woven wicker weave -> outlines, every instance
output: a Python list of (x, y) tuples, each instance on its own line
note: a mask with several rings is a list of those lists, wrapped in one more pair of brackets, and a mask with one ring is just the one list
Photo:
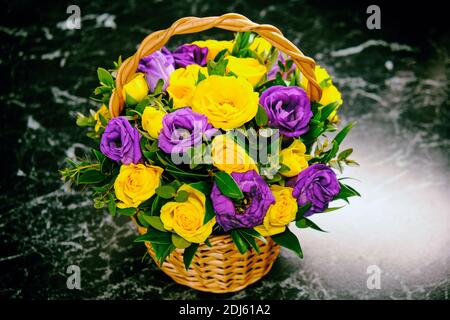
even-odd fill
[[(271, 270), (273, 264), (279, 253), (279, 246), (272, 241), (271, 237), (267, 238), (267, 245), (257, 239), (260, 249), (260, 254), (255, 253), (254, 251), (241, 254), (237, 251), (236, 247), (229, 235), (217, 235), (209, 237), (211, 248), (204, 244), (200, 245), (192, 262), (189, 271), (186, 271), (183, 260), (183, 249), (177, 249), (169, 256), (160, 268), (165, 273), (178, 283), (192, 288), (197, 290), (215, 293), (225, 293), (238, 291), (259, 280)], [(156, 261), (154, 253), (149, 242), (145, 243), (152, 258)], [(139, 232), (142, 234), (146, 232), (146, 228), (138, 227)]]
[(118, 71), (116, 79), (116, 88), (111, 97), (109, 104), (110, 113), (114, 117), (118, 116), (123, 108), (124, 98), (122, 95), (122, 89), (125, 84), (132, 79), (136, 71), (140, 59), (163, 47), (169, 40), (172, 36), (177, 35), (195, 33), (207, 30), (214, 27), (237, 32), (252, 31), (264, 38), (274, 46), (292, 58), (303, 74), (308, 80), (307, 92), (312, 101), (319, 101), (322, 93), (319, 83), (317, 83), (314, 71), (315, 67), (315, 61), (311, 58), (305, 56), (294, 44), (284, 37), (280, 30), (273, 26), (265, 24), (261, 25), (255, 23), (243, 16), (235, 13), (229, 13), (216, 17), (206, 17), (202, 18), (194, 17), (186, 17), (178, 20), (172, 24), (169, 28), (151, 33), (141, 43), (136, 53), (124, 61)]

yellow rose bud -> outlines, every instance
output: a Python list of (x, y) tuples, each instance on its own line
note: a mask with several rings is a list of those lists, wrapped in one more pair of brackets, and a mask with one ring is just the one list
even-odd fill
[(227, 57), (228, 62), (227, 67), (227, 71), (230, 72), (230, 71), (238, 76), (247, 79), (254, 87), (262, 78), (262, 77), (266, 75), (267, 70), (265, 66), (259, 63), (257, 59), (251, 58), (238, 58), (231, 56)]
[(251, 51), (252, 50), (254, 51), (259, 55), (264, 57), (266, 56), (270, 53), (272, 46), (267, 40), (261, 37), (256, 37), (253, 41), (249, 47)]
[(169, 85), (167, 91), (173, 100), (174, 108), (181, 108), (187, 106), (191, 106), (191, 101), (193, 96), (194, 90), (196, 87), (199, 72), (201, 72), (204, 76), (208, 76), (207, 68), (194, 64), (188, 66), (185, 68), (180, 68), (171, 73), (170, 78)]
[(289, 171), (285, 172), (279, 172), (283, 175), (287, 177), (291, 177), (296, 176), (299, 172), (308, 167), (307, 157), (309, 156), (305, 155), (306, 149), (305, 145), (299, 140), (294, 140), (292, 144), (288, 147), (280, 151), (280, 155), (281, 159), (281, 163), (289, 167)]
[(138, 207), (141, 203), (154, 195), (156, 190), (160, 185), (160, 181), (163, 169), (159, 167), (141, 164), (130, 164), (128, 165), (122, 165), (119, 173), (114, 184), (115, 195), (120, 202), (116, 205), (120, 208)]
[(284, 187), (277, 185), (272, 185), (271, 188), (272, 193), (275, 199), (275, 203), (270, 206), (263, 220), (263, 224), (254, 228), (257, 231), (264, 236), (269, 236), (281, 233), (285, 231), (287, 225), (295, 219), (298, 208), (297, 201), (292, 195), (293, 188), (288, 187)]
[(251, 84), (243, 78), (225, 77), (214, 75), (200, 82), (194, 92), (192, 100), (192, 107), (193, 111), (206, 115), (210, 123), (216, 128), (220, 128), (225, 130), (237, 128), (254, 118), (257, 112), (259, 97), (258, 93), (254, 92)]
[(142, 126), (144, 130), (148, 132), (148, 133), (152, 138), (157, 139), (162, 128), (163, 124), (162, 125), (162, 120), (166, 113), (162, 110), (150, 106), (145, 108), (143, 113), (142, 116)]
[(213, 218), (205, 224), (203, 223), (206, 213), (205, 199), (206, 201), (205, 194), (190, 186), (185, 184), (178, 189), (188, 192), (188, 196), (187, 200), (183, 202), (168, 202), (162, 206), (160, 217), (166, 230), (174, 232), (188, 241), (194, 243), (201, 243), (205, 241), (212, 232), (212, 229), (217, 219)]
[(95, 115), (94, 118), (96, 121), (95, 130), (97, 133), (100, 129), (102, 125), (101, 118), (100, 120), (100, 115), (107, 121), (108, 121), (112, 118), (111, 117), (108, 107), (104, 104), (102, 104), (102, 105)]
[(230, 138), (225, 135), (219, 135), (214, 138), (211, 144), (211, 154), (213, 165), (220, 170), (230, 174), (233, 172), (246, 172), (250, 170), (254, 170), (258, 172), (258, 168), (255, 161), (248, 155), (244, 148), (243, 148), (238, 144)]
[(149, 89), (143, 73), (137, 73), (133, 79), (126, 84), (123, 88), (123, 95), (126, 99), (127, 104), (133, 105), (138, 103), (146, 97), (149, 91)]
[(214, 60), (214, 59), (221, 50), (227, 49), (230, 53), (232, 50), (233, 46), (233, 42), (231, 41), (206, 40), (205, 40), (203, 41), (196, 41), (192, 43), (202, 48), (207, 47), (208, 51), (207, 60)]

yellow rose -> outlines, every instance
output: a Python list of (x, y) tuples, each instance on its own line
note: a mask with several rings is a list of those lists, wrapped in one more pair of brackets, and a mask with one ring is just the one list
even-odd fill
[(208, 51), (207, 60), (213, 60), (219, 52), (225, 49), (227, 49), (230, 53), (232, 50), (233, 46), (233, 42), (231, 41), (206, 40), (205, 40), (203, 41), (196, 41), (192, 43), (202, 48), (207, 47)]
[(210, 123), (216, 128), (220, 128), (225, 130), (237, 128), (254, 118), (257, 112), (259, 99), (258, 93), (254, 92), (251, 84), (243, 78), (225, 77), (214, 75), (200, 82), (194, 92), (192, 100), (192, 107), (193, 111), (206, 115)]
[(212, 161), (213, 165), (220, 170), (230, 174), (233, 172), (246, 172), (250, 170), (254, 170), (258, 172), (258, 168), (255, 161), (248, 155), (244, 148), (243, 148), (238, 144), (230, 138), (225, 135), (219, 135), (214, 138), (211, 144), (211, 153)]
[(208, 75), (207, 68), (194, 64), (188, 66), (185, 68), (180, 68), (171, 73), (170, 78), (169, 85), (167, 91), (173, 100), (174, 108), (181, 108), (187, 106), (191, 106), (191, 102), (194, 91), (198, 78), (199, 71), (206, 76)]
[(305, 155), (306, 149), (305, 145), (299, 140), (294, 140), (292, 144), (288, 147), (280, 151), (280, 155), (281, 159), (281, 164), (288, 166), (290, 170), (286, 172), (282, 172), (281, 174), (287, 177), (291, 177), (296, 176), (299, 172), (308, 167), (307, 157), (309, 156)]
[[(334, 102), (338, 102), (338, 107), (342, 105), (343, 103), (342, 97), (339, 91), (334, 85), (330, 76), (326, 69), (323, 68), (316, 64), (315, 70), (315, 74), (317, 81), (320, 85), (322, 89), (322, 96), (319, 102), (324, 106)], [(332, 122), (337, 122), (338, 120), (337, 111), (337, 107), (328, 117), (327, 119)], [(301, 84), (306, 89), (308, 81), (306, 77), (302, 77)]]
[(118, 175), (114, 184), (115, 195), (120, 202), (116, 205), (120, 208), (138, 207), (141, 203), (154, 195), (156, 190), (160, 185), (160, 181), (163, 169), (159, 167), (141, 164), (130, 164), (121, 166), (119, 175)]
[(287, 225), (295, 219), (298, 208), (297, 201), (292, 195), (293, 188), (284, 187), (277, 185), (273, 185), (270, 187), (275, 199), (275, 203), (270, 206), (263, 220), (263, 224), (254, 228), (257, 231), (264, 236), (269, 236), (281, 233), (285, 231)]
[(254, 51), (259, 55), (264, 57), (268, 55), (270, 53), (272, 46), (267, 40), (261, 37), (256, 37), (253, 41), (249, 47), (250, 49)]
[(94, 119), (96, 120), (95, 130), (97, 133), (100, 129), (102, 125), (101, 118), (100, 120), (100, 115), (107, 121), (108, 121), (112, 118), (111, 117), (108, 107), (104, 104), (103, 103), (99, 110), (95, 113)]
[(144, 111), (142, 115), (142, 126), (144, 130), (148, 132), (151, 137), (157, 139), (162, 128), (163, 124), (162, 125), (162, 120), (166, 113), (162, 110), (152, 107), (149, 106), (144, 109)]
[(253, 58), (238, 58), (231, 56), (227, 57), (228, 62), (227, 67), (227, 71), (230, 72), (230, 71), (237, 75), (238, 77), (242, 77), (246, 79), (254, 86), (260, 81), (267, 71), (266, 67), (258, 62), (259, 61)]
[(146, 97), (149, 91), (149, 89), (143, 73), (137, 73), (133, 79), (126, 84), (123, 88), (123, 95), (126, 99), (127, 104), (133, 105), (138, 103)]
[(188, 192), (188, 199), (184, 202), (168, 202), (162, 206), (160, 217), (166, 230), (174, 232), (188, 241), (194, 243), (201, 243), (205, 241), (212, 232), (212, 229), (217, 219), (213, 218), (205, 224), (203, 222), (206, 214), (205, 199), (205, 195), (201, 192), (190, 186), (185, 184), (178, 189)]

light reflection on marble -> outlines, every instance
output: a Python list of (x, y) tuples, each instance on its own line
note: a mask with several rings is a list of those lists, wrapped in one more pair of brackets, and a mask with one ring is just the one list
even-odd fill
[[(64, 29), (65, 7), (51, 7), (45, 25), (35, 24), (19, 27), (1, 26), (0, 32), (5, 33), (11, 43), (11, 56), (2, 57), (0, 62), (12, 65), (10, 92), (1, 96), (3, 123), (9, 122), (2, 134), (2, 145), (9, 144), (15, 149), (13, 154), (5, 153), (5, 172), (13, 173), (2, 177), (0, 201), (0, 296), (19, 298), (85, 299), (215, 299), (221, 297), (235, 299), (328, 299), (339, 298), (368, 299), (372, 298), (395, 299), (448, 299), (450, 254), (449, 169), (449, 134), (448, 73), (443, 66), (448, 65), (447, 37), (433, 39), (432, 46), (388, 40), (389, 31), (374, 34), (362, 29), (348, 14), (334, 8), (325, 13), (315, 6), (293, 1), (286, 4), (264, 7), (253, 5), (219, 5), (216, 9), (193, 0), (170, 5), (153, 4), (150, 23), (144, 23), (151, 7), (137, 9), (125, 4), (110, 4), (107, 11), (100, 2), (82, 4), (83, 26), (79, 32)], [(65, 190), (58, 179), (57, 169), (62, 166), (65, 157), (73, 158), (87, 150), (89, 141), (74, 124), (75, 113), (96, 107), (87, 98), (95, 84), (95, 67), (113, 61), (119, 54), (130, 55), (140, 40), (154, 28), (165, 26), (180, 16), (217, 14), (225, 11), (240, 11), (257, 21), (276, 24), (307, 53), (316, 52), (315, 59), (330, 70), (343, 94), (345, 103), (341, 110), (342, 122), (359, 121), (344, 146), (355, 148), (353, 157), (362, 167), (346, 169), (344, 175), (357, 179), (349, 182), (363, 194), (341, 210), (312, 217), (327, 233), (304, 229), (298, 232), (305, 256), (302, 261), (284, 249), (268, 277), (240, 292), (221, 296), (197, 292), (175, 284), (147, 260), (141, 262), (144, 248), (131, 242), (137, 233), (125, 217), (112, 218), (104, 211), (95, 210), (85, 194)], [(82, 291), (71, 291), (66, 288), (66, 267), (72, 264), (80, 265), (82, 273)], [(369, 265), (377, 265), (382, 269), (381, 289), (369, 290), (366, 285)], [(326, 28), (330, 16), (343, 19), (336, 28)], [(290, 10), (299, 14), (286, 16), (278, 13)], [(23, 60), (11, 60), (17, 55)]]

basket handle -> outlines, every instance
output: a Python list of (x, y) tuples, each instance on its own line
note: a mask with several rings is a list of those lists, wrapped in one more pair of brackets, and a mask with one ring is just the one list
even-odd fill
[(308, 95), (312, 100), (316, 101), (320, 100), (322, 91), (316, 79), (314, 71), (315, 67), (315, 61), (311, 58), (305, 56), (292, 42), (285, 38), (279, 29), (271, 25), (265, 24), (258, 24), (253, 22), (244, 16), (234, 13), (228, 13), (221, 16), (203, 17), (185, 17), (178, 20), (172, 24), (169, 28), (151, 33), (141, 43), (135, 54), (124, 61), (118, 71), (116, 79), (116, 88), (113, 92), (109, 102), (109, 109), (112, 117), (118, 116), (123, 109), (124, 99), (122, 95), (122, 89), (125, 84), (132, 79), (136, 71), (140, 59), (162, 48), (169, 40), (172, 36), (177, 35), (195, 33), (207, 30), (214, 27), (231, 31), (238, 32), (252, 31), (264, 38), (275, 47), (292, 58), (295, 63), (300, 69), (303, 75), (308, 79), (308, 83), (306, 91)]

